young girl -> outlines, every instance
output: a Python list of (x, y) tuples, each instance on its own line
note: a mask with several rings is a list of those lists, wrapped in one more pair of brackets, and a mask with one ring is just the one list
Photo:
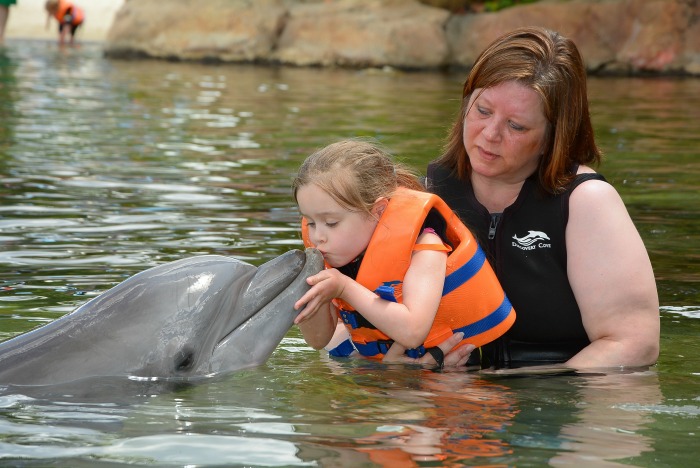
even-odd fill
[(344, 140), (321, 149), (306, 159), (293, 183), (293, 192), (302, 217), (302, 232), (305, 243), (321, 250), (328, 269), (308, 278), (311, 288), (294, 306), (301, 311), (296, 320), (306, 341), (317, 350), (331, 343), (339, 317), (347, 329), (350, 339), (330, 351), (334, 355), (348, 355), (356, 351), (366, 357), (397, 360), (404, 354), (412, 358), (420, 358), (428, 351), (441, 366), (444, 356), (438, 345), (457, 333), (463, 333), (463, 338), (457, 347), (467, 344), (480, 346), (502, 335), (514, 323), (514, 312), (482, 251), (469, 231), (439, 197), (425, 192), (417, 177), (404, 167), (393, 162), (390, 156), (377, 146), (360, 140)]

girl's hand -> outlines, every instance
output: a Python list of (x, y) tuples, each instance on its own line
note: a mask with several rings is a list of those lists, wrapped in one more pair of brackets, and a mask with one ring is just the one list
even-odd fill
[(344, 290), (346, 281), (350, 279), (337, 270), (333, 268), (327, 269), (307, 278), (307, 283), (312, 287), (295, 303), (294, 308), (298, 310), (303, 307), (301, 311), (295, 319), (294, 323), (298, 325), (308, 320), (316, 314), (319, 310), (326, 311), (331, 300), (341, 296)]

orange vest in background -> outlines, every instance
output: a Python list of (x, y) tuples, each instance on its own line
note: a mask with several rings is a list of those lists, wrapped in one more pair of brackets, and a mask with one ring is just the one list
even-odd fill
[(71, 10), (72, 18), (71, 25), (74, 26), (80, 25), (84, 20), (84, 14), (83, 10), (75, 5), (71, 2), (66, 0), (59, 0), (58, 7), (56, 12), (54, 16), (59, 23), (64, 23), (63, 19), (67, 13), (70, 8)]

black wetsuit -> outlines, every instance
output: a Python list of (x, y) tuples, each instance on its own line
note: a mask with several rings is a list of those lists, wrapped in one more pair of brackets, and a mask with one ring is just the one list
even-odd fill
[(515, 202), (500, 214), (492, 214), (478, 202), (469, 181), (461, 181), (451, 175), (450, 169), (432, 163), (428, 166), (427, 183), (429, 190), (443, 198), (473, 232), (484, 249), (516, 312), (516, 322), (504, 337), (482, 348), (482, 366), (509, 367), (564, 362), (590, 343), (582, 323), (580, 311), (568, 280), (565, 231), (568, 219), (569, 195), (581, 183), (590, 179), (605, 180), (602, 175), (590, 173), (578, 175), (561, 195), (545, 195), (538, 188), (534, 176), (526, 180)]

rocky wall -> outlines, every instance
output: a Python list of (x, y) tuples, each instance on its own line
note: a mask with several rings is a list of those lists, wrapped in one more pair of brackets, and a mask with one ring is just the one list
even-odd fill
[(110, 57), (151, 57), (163, 59), (282, 64), (299, 66), (392, 67), (404, 69), (440, 69), (453, 67), (470, 68), (480, 51), (497, 36), (516, 27), (534, 25), (548, 27), (570, 37), (577, 43), (591, 74), (679, 74), (700, 75), (700, 0), (573, 0), (543, 1), (515, 6), (498, 12), (457, 14), (412, 0), (167, 0), (126, 0), (115, 18), (107, 37), (105, 52)]

